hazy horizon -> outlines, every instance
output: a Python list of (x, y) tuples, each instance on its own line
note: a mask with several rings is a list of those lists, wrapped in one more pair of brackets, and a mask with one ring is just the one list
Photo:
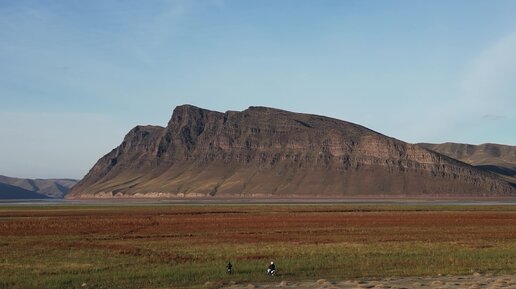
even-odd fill
[(516, 22), (514, 1), (395, 1), (383, 2), (339, 1), (311, 2), (307, 1), (253, 2), (215, 0), (209, 1), (157, 1), (150, 3), (134, 1), (21, 1), (0, 4), (0, 59), (3, 64), (0, 68), (0, 136), (0, 175), (24, 178), (82, 178), (98, 159), (120, 144), (125, 134), (136, 125), (166, 125), (175, 105), (190, 104), (215, 111), (243, 110), (250, 106), (267, 106), (291, 111), (323, 115), (359, 124), (386, 135), (408, 142), (443, 142), (516, 144)]

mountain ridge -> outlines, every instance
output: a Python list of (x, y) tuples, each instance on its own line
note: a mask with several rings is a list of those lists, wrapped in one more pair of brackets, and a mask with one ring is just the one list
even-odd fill
[(10, 185), (4, 183), (0, 183), (0, 200), (4, 200), (25, 199), (50, 199), (50, 197), (48, 197), (42, 194), (37, 193), (33, 191), (26, 190), (22, 188)]
[(68, 198), (125, 197), (267, 197), (323, 196), (342, 197), (354, 195), (473, 195), (477, 196), (498, 195), (515, 195), (515, 189), (496, 175), (482, 170), (420, 146), (403, 142), (354, 123), (317, 115), (296, 113), (268, 107), (250, 107), (243, 111), (216, 112), (189, 105), (175, 107), (167, 127), (137, 126), (128, 133), (121, 144), (99, 160), (85, 177), (71, 191)]
[[(0, 183), (15, 187), (41, 195), (45, 197), (54, 198), (63, 198), (78, 181), (73, 179), (44, 179), (36, 178), (38, 179), (21, 178), (11, 177), (0, 175)], [(8, 187), (4, 187), (4, 192), (13, 191), (8, 189)], [(14, 191), (11, 193), (14, 194)]]
[(483, 170), (492, 172), (500, 176), (504, 179), (515, 185), (516, 185), (516, 146), (491, 143), (486, 143), (478, 145), (467, 144), (461, 143), (447, 142), (439, 144), (427, 143), (419, 143), (419, 145), (437, 152), (459, 160)]

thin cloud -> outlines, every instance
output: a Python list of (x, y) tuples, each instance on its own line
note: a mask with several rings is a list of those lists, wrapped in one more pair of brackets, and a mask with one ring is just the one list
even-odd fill
[(516, 97), (516, 52), (516, 32), (504, 37), (478, 56), (473, 62), (472, 66), (463, 79), (461, 86), (463, 93), (462, 100), (467, 102), (477, 111), (482, 111), (491, 110), (486, 114), (496, 114), (495, 111), (505, 111), (511, 103), (513, 108)]
[(505, 119), (508, 117), (503, 115), (486, 114), (482, 116), (482, 119), (495, 121), (498, 120)]
[(461, 142), (467, 130), (469, 134), (485, 137), (495, 133), (488, 128), (479, 125), (487, 120), (492, 121), (504, 119), (510, 120), (516, 106), (516, 52), (516, 32), (503, 37), (492, 44), (470, 61), (466, 71), (463, 76), (459, 78), (458, 89), (455, 96), (450, 97), (448, 101), (436, 103), (421, 117), (418, 127), (424, 129), (413, 133), (420, 139), (439, 140), (451, 139)]

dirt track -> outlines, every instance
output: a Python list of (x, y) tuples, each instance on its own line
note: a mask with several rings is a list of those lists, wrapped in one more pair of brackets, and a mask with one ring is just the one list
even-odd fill
[(226, 289), (259, 289), (282, 288), (322, 289), (340, 289), (363, 288), (385, 288), (398, 289), (407, 288), (452, 289), (456, 288), (481, 289), (485, 288), (496, 289), (512, 289), (516, 288), (516, 275), (502, 275), (498, 276), (486, 275), (481, 275), (477, 273), (467, 276), (420, 277), (389, 278), (381, 279), (353, 280), (343, 281), (331, 281), (323, 279), (311, 282), (297, 282), (279, 281), (266, 284), (252, 284), (248, 283), (242, 284), (230, 284), (224, 287)]

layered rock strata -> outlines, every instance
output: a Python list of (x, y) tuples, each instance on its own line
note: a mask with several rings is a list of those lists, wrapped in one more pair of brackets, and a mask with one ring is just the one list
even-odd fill
[(156, 126), (137, 126), (126, 135), (122, 144), (100, 159), (85, 177), (75, 186), (67, 198), (91, 198), (136, 197), (140, 198), (225, 197), (275, 197), (282, 198), (299, 197), (316, 198), (320, 197), (373, 196), (510, 196), (516, 193), (512, 186), (495, 175), (417, 145), (407, 143), (378, 133), (359, 125), (322, 116), (296, 113), (265, 107), (251, 107), (243, 111), (215, 112), (188, 105), (175, 107), (171, 120), (165, 128)]

